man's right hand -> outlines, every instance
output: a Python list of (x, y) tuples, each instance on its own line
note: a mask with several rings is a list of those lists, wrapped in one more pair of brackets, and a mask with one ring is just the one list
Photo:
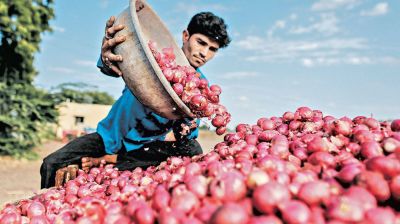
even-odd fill
[(102, 42), (101, 53), (101, 59), (103, 63), (104, 66), (111, 70), (115, 73), (121, 76), (122, 74), (121, 70), (118, 67), (116, 63), (121, 61), (122, 63), (123, 59), (121, 55), (117, 55), (113, 53), (113, 49), (119, 44), (125, 41), (126, 40), (126, 36), (122, 36), (114, 37), (115, 34), (119, 31), (124, 29), (126, 27), (123, 25), (114, 25), (115, 20), (115, 16), (111, 16), (109, 20), (107, 21), (105, 31), (105, 35)]

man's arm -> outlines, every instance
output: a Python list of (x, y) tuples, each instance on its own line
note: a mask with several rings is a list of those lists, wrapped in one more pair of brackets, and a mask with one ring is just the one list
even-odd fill
[(170, 141), (171, 137), (174, 141), (178, 141), (178, 142), (182, 141), (186, 141), (192, 139), (194, 139), (198, 137), (198, 127), (200, 123), (200, 119), (190, 119), (186, 118), (184, 119), (176, 120), (173, 125), (173, 131), (167, 134), (165, 141)]

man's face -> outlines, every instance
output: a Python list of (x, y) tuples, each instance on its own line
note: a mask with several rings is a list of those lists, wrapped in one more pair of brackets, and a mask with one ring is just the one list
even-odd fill
[(208, 61), (214, 57), (219, 48), (219, 44), (215, 41), (204, 35), (196, 33), (190, 36), (187, 30), (185, 30), (182, 37), (183, 43), (182, 49), (186, 57), (191, 65), (196, 68), (200, 67)]

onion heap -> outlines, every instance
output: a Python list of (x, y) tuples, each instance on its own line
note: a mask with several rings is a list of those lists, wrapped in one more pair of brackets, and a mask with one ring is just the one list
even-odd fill
[(352, 119), (346, 117), (338, 118), (323, 115), (321, 111), (302, 107), (293, 112), (286, 112), (280, 117), (259, 118), (256, 124), (239, 124), (234, 132), (226, 134), (223, 142), (218, 143), (210, 153), (191, 157), (170, 157), (156, 167), (152, 166), (146, 169), (138, 168), (131, 171), (119, 171), (110, 164), (92, 168), (87, 174), (80, 169), (78, 177), (66, 183), (63, 187), (50, 189), (29, 199), (22, 200), (15, 204), (7, 204), (0, 212), (0, 223), (168, 223), (256, 224), (261, 223), (289, 224), (306, 223), (326, 224), (343, 223), (378, 224), (400, 223), (400, 119), (391, 122), (385, 121), (381, 122), (371, 117), (358, 116)]
[(207, 117), (211, 120), (212, 125), (216, 128), (216, 132), (219, 136), (226, 132), (226, 127), (231, 119), (231, 115), (223, 105), (219, 104), (220, 100), (220, 95), (222, 91), (221, 87), (217, 85), (210, 85), (206, 79), (200, 77), (200, 73), (196, 72), (194, 68), (190, 66), (181, 66), (176, 64), (174, 51), (172, 47), (163, 48), (161, 52), (157, 51), (157, 44), (151, 40), (148, 45), (162, 72), (165, 77), (170, 83), (174, 91), (180, 98), (190, 109), (193, 114), (198, 118)]

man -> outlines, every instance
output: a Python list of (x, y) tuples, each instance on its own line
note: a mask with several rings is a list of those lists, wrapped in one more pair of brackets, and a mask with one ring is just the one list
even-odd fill
[[(193, 127), (193, 121), (188, 119), (172, 120), (161, 117), (139, 102), (126, 86), (120, 98), (115, 102), (106, 118), (98, 124), (97, 132), (80, 137), (72, 141), (60, 149), (45, 158), (41, 167), (41, 188), (48, 188), (55, 185), (55, 175), (57, 170), (71, 164), (80, 164), (83, 171), (88, 171), (90, 167), (99, 165), (101, 162), (112, 163), (120, 170), (131, 170), (137, 167), (146, 167), (158, 164), (171, 156), (193, 156), (203, 153), (200, 144), (195, 140), (198, 135), (197, 127), (192, 128), (186, 135), (182, 135), (182, 127), (186, 125)], [(186, 29), (182, 34), (182, 49), (190, 64), (204, 77), (199, 68), (213, 58), (219, 49), (228, 46), (230, 39), (227, 33), (224, 20), (210, 12), (202, 12), (193, 16)], [(97, 65), (102, 72), (108, 75), (118, 77), (122, 75), (116, 63), (123, 60), (122, 56), (113, 54), (112, 49), (124, 41), (126, 37), (114, 37), (115, 33), (123, 29), (122, 25), (114, 26), (115, 17), (111, 17), (107, 23), (102, 45), (101, 56)], [(142, 9), (144, 5), (137, 5), (137, 11)]]

